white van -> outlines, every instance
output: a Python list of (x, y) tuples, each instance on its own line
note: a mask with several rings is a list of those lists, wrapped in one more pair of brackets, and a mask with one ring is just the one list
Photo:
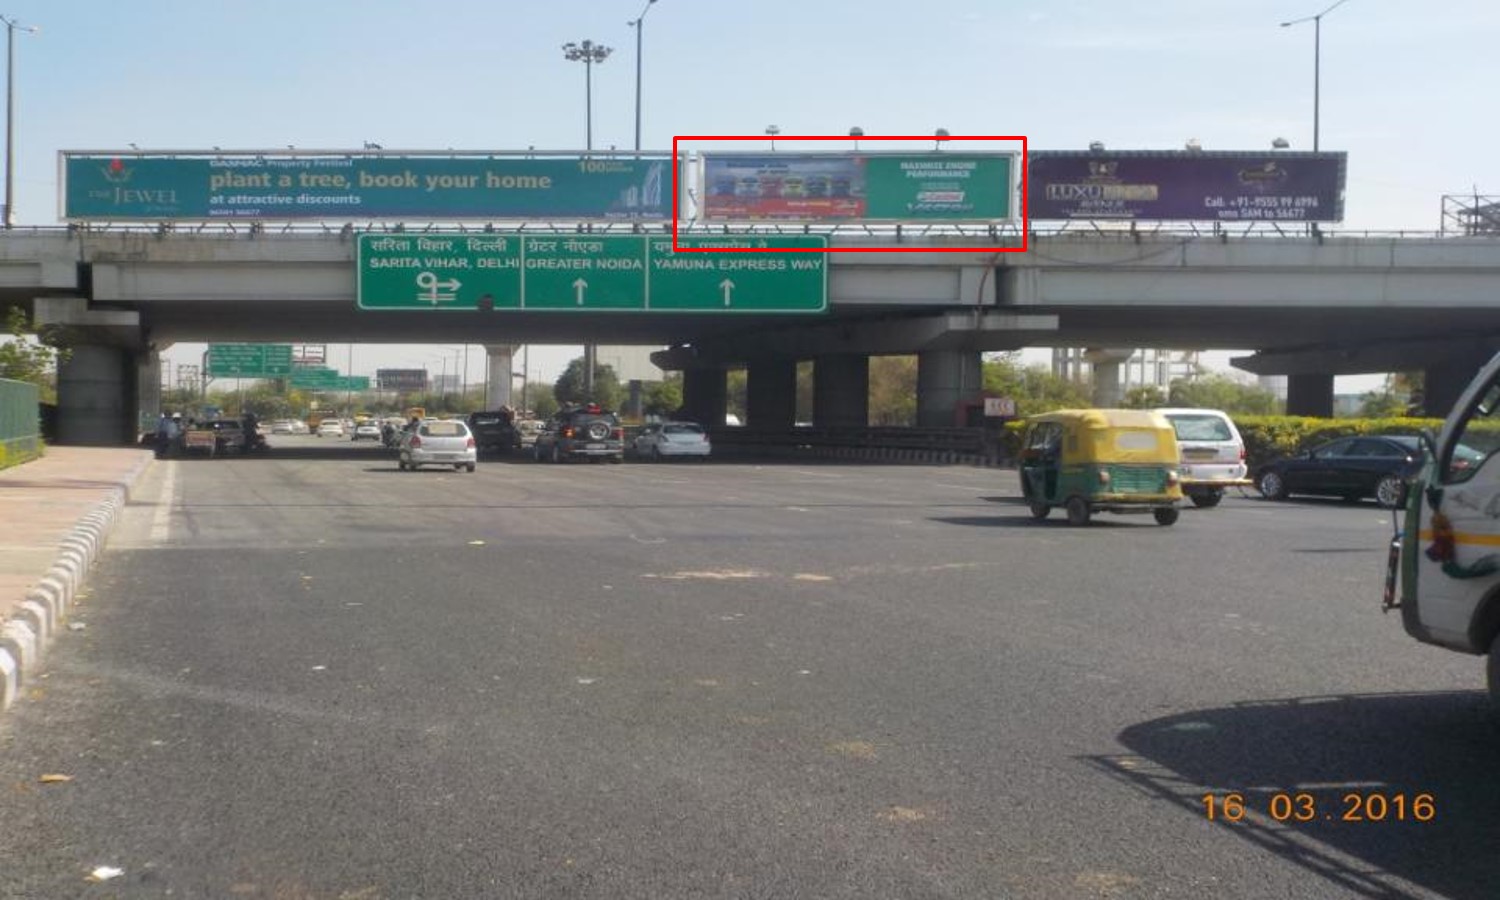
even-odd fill
[(1416, 639), (1466, 653), (1488, 654), (1488, 685), (1491, 697), (1500, 703), (1500, 464), (1493, 459), (1500, 448), (1500, 358), (1497, 354), (1469, 385), (1435, 438), (1435, 451), (1428, 453), (1421, 473), (1403, 497), (1404, 523), (1390, 545), (1384, 608), (1399, 608), (1405, 630)]
[(1220, 410), (1188, 408), (1160, 408), (1156, 410), (1172, 422), (1179, 445), (1181, 465), (1179, 473), (1183, 492), (1197, 507), (1212, 507), (1219, 504), (1227, 487), (1248, 485), (1245, 444), (1232, 419)]

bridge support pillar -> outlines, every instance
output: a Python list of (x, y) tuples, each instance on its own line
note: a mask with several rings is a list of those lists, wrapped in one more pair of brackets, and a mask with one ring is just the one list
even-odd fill
[(69, 359), (58, 367), (58, 442), (62, 445), (95, 446), (116, 446), (135, 443), (136, 393), (137, 371), (128, 351), (118, 347), (94, 345), (73, 345)]
[(1439, 365), (1427, 367), (1424, 371), (1422, 398), (1422, 411), (1424, 415), (1441, 418), (1446, 417), (1458, 399), (1464, 389), (1490, 357), (1486, 355), (1459, 355)]
[(685, 417), (698, 422), (708, 429), (712, 430), (724, 427), (727, 408), (727, 370), (723, 368), (700, 367), (683, 369), (683, 399), (682, 412)]
[(813, 424), (819, 427), (838, 426), (864, 427), (868, 425), (869, 387), (869, 358), (863, 355), (828, 355), (815, 358), (813, 373)]
[(151, 431), (155, 428), (157, 420), (162, 412), (162, 368), (160, 354), (156, 349), (149, 349), (137, 354), (135, 359), (136, 379), (136, 423), (134, 427), (137, 432)]
[(513, 407), (514, 361), (515, 347), (510, 345), (486, 345), (487, 363), (487, 376), (485, 403), (485, 410), (495, 410), (501, 407)]
[(1334, 376), (1330, 374), (1302, 374), (1288, 376), (1286, 410), (1288, 415), (1323, 417), (1333, 417), (1333, 400)]
[(794, 427), (796, 412), (796, 360), (782, 357), (752, 359), (747, 367), (746, 426), (758, 431), (786, 431)]
[(922, 427), (952, 427), (960, 424), (962, 404), (978, 397), (982, 391), (982, 369), (980, 352), (971, 350), (939, 350), (922, 352), (918, 356), (917, 401), (917, 426)]

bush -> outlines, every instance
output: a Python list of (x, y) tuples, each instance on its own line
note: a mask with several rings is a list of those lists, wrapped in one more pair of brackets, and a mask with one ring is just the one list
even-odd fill
[(1441, 427), (1442, 420), (1434, 419), (1399, 417), (1376, 419), (1331, 419), (1291, 416), (1235, 416), (1234, 420), (1245, 441), (1248, 467), (1253, 475), (1262, 466), (1277, 459), (1293, 456), (1318, 445), (1337, 438), (1367, 434), (1419, 434), (1425, 428), (1435, 432)]

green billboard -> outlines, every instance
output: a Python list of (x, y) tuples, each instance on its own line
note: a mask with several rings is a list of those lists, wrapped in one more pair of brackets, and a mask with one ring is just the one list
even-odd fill
[(827, 249), (827, 236), (723, 235), (681, 238), (681, 247), (725, 252), (674, 252), (670, 236), (569, 234), (539, 235), (512, 234), (442, 235), (361, 234), (357, 243), (357, 303), (367, 310), (502, 310), (757, 313), (814, 313), (827, 309), (827, 254), (806, 251)]
[(287, 377), (293, 370), (291, 345), (241, 344), (209, 344), (207, 355), (207, 375), (212, 378), (225, 377), (273, 378)]
[(1006, 221), (1014, 216), (1014, 153), (876, 153), (872, 154), (704, 154), (700, 192), (703, 218), (718, 221), (792, 220), (803, 221)]
[(578, 219), (664, 219), (671, 214), (671, 157), (659, 155), (620, 158), (597, 156), (516, 157), (499, 154), (390, 155), (311, 152), (152, 155), (133, 151), (94, 153), (62, 152), (62, 219), (77, 221), (264, 220), (319, 219), (339, 221), (393, 219), (461, 220)]

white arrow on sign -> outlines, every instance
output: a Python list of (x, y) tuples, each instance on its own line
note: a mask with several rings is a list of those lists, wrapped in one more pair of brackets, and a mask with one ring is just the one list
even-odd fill
[(440, 281), (435, 273), (425, 271), (418, 274), (415, 279), (417, 287), (425, 292), (417, 295), (416, 300), (428, 302), (435, 306), (440, 302), (456, 300), (456, 291), (463, 284), (455, 278)]
[(571, 284), (575, 289), (575, 294), (577, 305), (581, 306), (583, 305), (588, 282), (582, 278), (578, 278)]
[(718, 284), (722, 291), (725, 308), (731, 305), (732, 294), (735, 283), (731, 280), (726, 278)]

